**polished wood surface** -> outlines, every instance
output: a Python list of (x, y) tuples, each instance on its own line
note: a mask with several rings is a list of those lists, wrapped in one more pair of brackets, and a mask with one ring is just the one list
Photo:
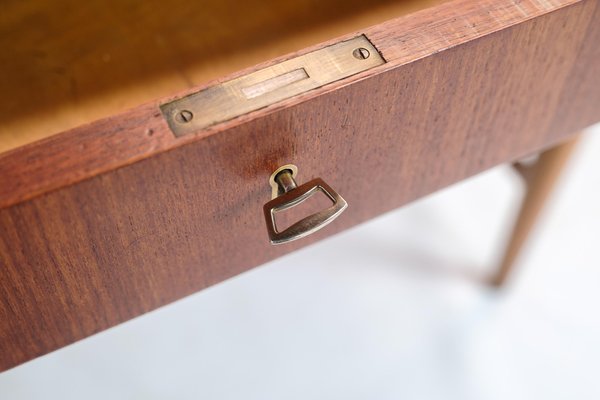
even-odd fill
[[(11, 367), (156, 308), (407, 203), (498, 164), (514, 160), (563, 141), (579, 129), (600, 120), (600, 92), (597, 88), (600, 69), (600, 9), (596, 0), (554, 2), (459, 0), (363, 31), (389, 62), (384, 66), (191, 136), (175, 139), (158, 112), (157, 103), (148, 104), (128, 113), (98, 122), (0, 156), (0, 353), (0, 370)], [(261, 209), (270, 198), (269, 176), (280, 164), (293, 163), (299, 167), (302, 182), (321, 176), (349, 202), (349, 209), (327, 228), (304, 240), (276, 247), (269, 245)]]
[(512, 275), (515, 263), (528, 237), (559, 178), (573, 151), (580, 136), (576, 136), (568, 141), (541, 153), (536, 161), (530, 164), (517, 163), (513, 166), (522, 176), (526, 185), (525, 194), (505, 251), (502, 259), (490, 282), (492, 286), (499, 287), (505, 284), (508, 278)]
[[(121, 114), (95, 122), (0, 155), (0, 207), (4, 207), (126, 165), (160, 153), (204, 138), (284, 108), (293, 106), (346, 85), (416, 61), (453, 47), (463, 45), (482, 37), (572, 4), (578, 4), (579, 0), (562, 0), (555, 4), (524, 1), (515, 6), (511, 0), (463, 0), (448, 3), (354, 33), (305, 49), (294, 55), (303, 54), (326, 45), (364, 33), (379, 50), (387, 61), (385, 65), (234, 119), (181, 138), (175, 138), (160, 113), (158, 100), (151, 102)], [(588, 26), (587, 19), (584, 23), (587, 30), (565, 28), (554, 34), (563, 36), (559, 43), (576, 43), (586, 48), (574, 47), (568, 50), (571, 58), (533, 60), (534, 54), (522, 55), (523, 68), (533, 65), (541, 71), (551, 68), (534, 81), (555, 75), (556, 81), (548, 81), (549, 88), (553, 89), (552, 97), (544, 99), (547, 112), (539, 114), (539, 121), (544, 124), (556, 124), (557, 131), (567, 131), (574, 126), (578, 129), (596, 122), (596, 106), (600, 100), (600, 93), (594, 84), (598, 71), (598, 48), (585, 38), (598, 34), (595, 26)], [(288, 55), (233, 74), (220, 80), (227, 80), (289, 58), (293, 55)], [(496, 96), (503, 99), (512, 96), (503, 90), (495, 94), (473, 91), (469, 95), (473, 98)], [(597, 0), (586, 0), (585, 5), (589, 10), (588, 19), (592, 20)], [(180, 93), (177, 97), (206, 88), (216, 82), (211, 82)], [(524, 79), (514, 95), (532, 89)], [(516, 44), (508, 42), (496, 51), (510, 52)], [(589, 99), (589, 103), (581, 104), (570, 100), (579, 97)], [(550, 119), (559, 108), (565, 118)], [(487, 78), (490, 67), (477, 66), (483, 69)], [(405, 96), (401, 96), (404, 101), (413, 101)], [(423, 119), (426, 110), (419, 110)], [(528, 124), (536, 123), (533, 116)], [(561, 87), (557, 84), (564, 80), (565, 84)], [(436, 82), (424, 82), (425, 86)], [(503, 66), (509, 69), (518, 66)], [(507, 79), (501, 75), (496, 79)], [(450, 82), (455, 85), (461, 82)]]
[(177, 92), (287, 53), (430, 6), (443, 0), (319, 0), (244, 0), (163, 1), (157, 0), (51, 0), (11, 0), (0, 3), (0, 93), (4, 94), (0, 107), (0, 152), (10, 149)]

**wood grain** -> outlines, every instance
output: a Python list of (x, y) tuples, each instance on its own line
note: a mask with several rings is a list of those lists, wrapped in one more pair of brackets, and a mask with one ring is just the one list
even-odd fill
[(267, 60), (429, 6), (442, 0), (318, 0), (296, 0), (290, 1), (268, 0), (208, 0), (198, 1), (176, 0), (87, 0), (83, 2), (75, 0), (3, 0), (0, 5), (0, 90), (4, 95), (0, 107), (0, 152), (22, 145), (177, 92)]
[[(600, 41), (600, 9), (596, 0), (553, 2), (460, 0), (364, 31), (389, 62), (382, 68), (287, 101), (209, 130), (175, 140), (158, 114), (155, 103), (0, 156), (0, 289), (0, 369), (6, 369), (168, 303), (416, 199), (500, 163), (514, 160), (564, 140), (573, 132), (600, 120), (600, 91), (598, 87), (600, 60), (596, 44)], [(349, 209), (330, 226), (303, 241), (277, 247), (269, 246), (261, 206), (270, 199), (269, 174), (281, 164), (295, 163), (300, 169), (299, 182), (321, 176), (349, 202)]]
[(532, 164), (515, 163), (514, 168), (521, 174), (526, 186), (525, 193), (502, 259), (497, 269), (489, 279), (489, 283), (495, 287), (500, 287), (506, 284), (507, 279), (513, 274), (513, 270), (522, 248), (526, 242), (541, 212), (553, 190), (571, 156), (579, 137), (577, 136), (569, 140), (541, 153), (536, 161)]
[[(563, 0), (553, 3), (530, 0), (515, 4), (510, 0), (480, 0), (476, 1), (460, 0), (426, 10), (332, 40), (303, 50), (297, 53), (281, 57), (194, 88), (162, 100), (145, 104), (134, 109), (63, 133), (0, 155), (0, 208), (128, 164), (178, 146), (184, 145), (277, 110), (294, 105), (343, 86), (423, 58), (550, 12), (579, 1), (575, 0)], [(203, 89), (221, 81), (225, 81), (287, 59), (363, 33), (366, 34), (388, 61), (386, 65), (275, 104), (260, 110), (181, 138), (175, 138), (160, 114), (159, 103)], [(593, 64), (589, 66), (579, 67), (587, 80), (579, 79), (578, 75), (569, 77), (573, 81), (570, 87), (575, 91), (588, 91), (584, 94), (593, 99), (600, 97), (592, 84), (581, 88), (582, 81), (592, 82), (596, 71)], [(593, 122), (595, 101), (586, 106), (589, 124)], [(583, 43), (589, 47), (590, 58), (594, 59), (599, 50), (592, 45)], [(559, 68), (569, 68), (557, 60), (546, 60)], [(570, 37), (572, 32), (564, 32), (570, 41), (583, 39)], [(570, 109), (574, 106), (567, 100), (566, 109)], [(579, 111), (575, 108), (573, 118), (577, 118)]]

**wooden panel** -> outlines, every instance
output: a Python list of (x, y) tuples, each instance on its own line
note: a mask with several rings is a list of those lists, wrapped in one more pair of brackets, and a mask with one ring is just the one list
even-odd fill
[[(577, 130), (600, 119), (600, 106), (597, 80), (600, 58), (592, 46), (600, 40), (600, 11), (596, 0), (539, 5), (536, 1), (460, 1), (364, 31), (388, 61), (386, 67), (311, 93), (189, 137), (174, 140), (153, 103), (128, 114), (102, 121), (0, 157), (0, 198), (5, 206), (0, 212), (0, 368), (6, 369), (175, 300), (399, 206), (483, 170), (559, 142)], [(279, 165), (291, 162), (300, 167), (299, 183), (321, 176), (350, 203), (347, 212), (327, 228), (301, 242), (275, 247), (268, 244), (261, 206), (270, 199), (269, 174)], [(37, 185), (40, 179), (52, 184)]]
[(287, 0), (205, 0), (199, 1), (177, 0), (51, 0), (3, 0), (0, 5), (0, 93), (10, 94), (10, 99), (0, 105), (0, 152), (139, 105), (284, 54), (429, 6), (443, 0)]
[[(176, 139), (161, 116), (157, 101), (149, 103), (128, 112), (86, 125), (36, 143), (0, 155), (0, 204), (1, 208), (43, 193), (87, 178), (194, 141), (281, 109), (334, 90), (345, 85), (468, 42), (497, 31), (578, 2), (577, 0), (561, 0), (556, 3), (538, 2), (534, 0), (522, 1), (516, 6), (511, 0), (459, 0), (401, 18), (306, 49), (296, 54), (303, 54), (324, 46), (365, 33), (388, 61), (386, 65), (321, 88), (227, 122), (210, 127), (192, 136)], [(224, 81), (289, 58), (289, 55), (220, 79)], [(548, 62), (566, 70), (570, 67), (560, 60), (536, 60), (545, 68)], [(594, 64), (583, 67), (588, 79), (593, 79)], [(178, 96), (204, 89), (214, 81), (179, 94)], [(583, 38), (571, 37), (572, 33), (567, 31), (565, 40), (570, 43)], [(577, 76), (572, 78), (576, 90), (583, 90)], [(588, 89), (586, 95), (592, 97), (596, 94)], [(506, 43), (504, 51), (513, 51)], [(586, 58), (595, 59), (594, 52)], [(596, 103), (591, 102), (592, 112)]]

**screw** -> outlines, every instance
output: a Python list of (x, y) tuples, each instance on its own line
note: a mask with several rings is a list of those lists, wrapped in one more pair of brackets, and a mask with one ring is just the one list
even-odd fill
[(183, 110), (176, 114), (175, 118), (177, 122), (182, 123), (186, 123), (190, 122), (193, 118), (193, 114), (191, 111), (187, 110)]
[(367, 49), (363, 48), (357, 48), (352, 53), (355, 58), (361, 60), (367, 59), (370, 55), (370, 53)]

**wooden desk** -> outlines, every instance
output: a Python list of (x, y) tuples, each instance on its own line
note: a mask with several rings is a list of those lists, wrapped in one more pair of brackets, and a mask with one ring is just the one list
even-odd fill
[[(511, 162), (561, 143), (580, 130), (600, 120), (600, 7), (597, 0), (557, 0), (553, 2), (496, 0), (459, 0), (435, 5), (433, 1), (382, 3), (366, 10), (362, 1), (271, 3), (271, 8), (252, 2), (218, 2), (178, 7), (150, 3), (116, 2), (107, 9), (104, 2), (54, 4), (34, 0), (4, 4), (0, 19), (2, 52), (0, 87), (5, 95), (0, 113), (0, 198), (0, 370), (7, 369), (190, 294), (301, 247), (369, 219), (501, 163)], [(365, 35), (385, 60), (384, 64), (183, 136), (175, 137), (158, 106), (169, 101), (359, 35)], [(320, 176), (348, 200), (349, 209), (328, 227), (302, 240), (279, 246), (269, 245), (261, 208), (270, 198), (269, 176), (278, 167), (289, 162), (298, 166), (303, 181)], [(263, 61), (289, 51), (294, 53)], [(232, 71), (260, 62), (240, 72)]]

